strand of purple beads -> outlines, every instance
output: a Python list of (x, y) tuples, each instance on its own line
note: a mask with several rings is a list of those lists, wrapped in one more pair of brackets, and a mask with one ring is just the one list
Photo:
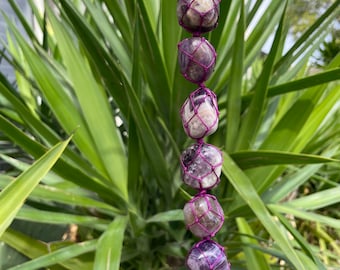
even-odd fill
[(201, 35), (212, 30), (217, 26), (219, 15), (219, 4), (221, 0), (178, 0), (177, 7), (177, 16), (180, 25), (189, 32), (193, 34), (193, 37), (185, 39), (178, 44), (178, 58), (182, 75), (191, 82), (198, 85), (198, 89), (192, 92), (181, 108), (180, 112), (185, 133), (197, 142), (185, 150), (181, 156), (181, 162), (183, 181), (198, 192), (184, 207), (184, 218), (187, 228), (196, 236), (202, 239), (191, 248), (186, 261), (187, 268), (191, 270), (230, 270), (230, 265), (225, 254), (223, 247), (211, 239), (222, 227), (224, 220), (224, 213), (215, 196), (207, 192), (219, 184), (223, 159), (220, 150), (214, 146), (203, 142), (205, 137), (215, 132), (218, 126), (218, 120), (219, 114), (216, 95), (203, 84), (211, 75), (215, 66), (216, 54), (214, 47)]

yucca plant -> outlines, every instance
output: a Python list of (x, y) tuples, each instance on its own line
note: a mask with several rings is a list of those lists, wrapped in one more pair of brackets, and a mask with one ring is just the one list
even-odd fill
[[(5, 57), (15, 69), (17, 87), (0, 76), (1, 107), (0, 112), (1, 144), (1, 159), (9, 165), (0, 178), (0, 266), (4, 269), (184, 269), (185, 256), (196, 239), (184, 228), (182, 207), (196, 192), (182, 184), (179, 158), (182, 151), (193, 143), (183, 131), (179, 109), (193, 88), (180, 74), (177, 62), (177, 43), (190, 35), (179, 27), (176, 15), (176, 0), (132, 0), (126, 1), (94, 0), (63, 0), (47, 1), (43, 12), (31, 0), (29, 2), (37, 22), (35, 30), (21, 13), (14, 0), (8, 0), (26, 32), (20, 33), (16, 25), (3, 14), (8, 24)], [(232, 269), (326, 269), (339, 267), (339, 201), (339, 142), (340, 54), (336, 55), (328, 65), (312, 73), (309, 59), (325, 39), (339, 13), (340, 0), (336, 1), (286, 50), (290, 19), (284, 16), (289, 1), (246, 1), (221, 0), (219, 26), (207, 36), (218, 52), (216, 67), (206, 85), (218, 95), (220, 115), (218, 131), (206, 139), (223, 151), (224, 160), (220, 185), (213, 192), (219, 199), (225, 215), (225, 222), (217, 236), (218, 243), (225, 247)], [(261, 51), (268, 38), (273, 38), (268, 55)]]

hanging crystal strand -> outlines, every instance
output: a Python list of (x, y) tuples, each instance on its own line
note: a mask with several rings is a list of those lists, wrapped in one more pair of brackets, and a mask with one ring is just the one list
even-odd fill
[(217, 98), (214, 92), (207, 88), (204, 83), (211, 75), (215, 66), (216, 58), (216, 52), (214, 48), (201, 34), (211, 31), (217, 26), (219, 14), (219, 6), (220, 0), (178, 0), (177, 7), (177, 16), (179, 24), (186, 30), (194, 35), (193, 37), (185, 39), (178, 44), (178, 57), (181, 74), (189, 81), (198, 85), (197, 89), (191, 93), (182, 106), (180, 113), (184, 130), (187, 135), (197, 142), (184, 150), (180, 158), (183, 182), (199, 192), (184, 206), (184, 219), (187, 229), (202, 240), (195, 244), (189, 252), (186, 263), (188, 270), (230, 270), (230, 265), (225, 254), (223, 247), (211, 239), (222, 227), (224, 220), (224, 213), (216, 197), (208, 193), (210, 189), (214, 188), (219, 184), (223, 160), (221, 151), (216, 147), (204, 142), (204, 138), (217, 130), (219, 114), (217, 103)]

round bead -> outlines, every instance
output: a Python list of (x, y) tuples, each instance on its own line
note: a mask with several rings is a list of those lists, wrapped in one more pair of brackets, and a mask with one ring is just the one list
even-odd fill
[(201, 238), (208, 237), (213, 237), (220, 229), (223, 224), (224, 220), (224, 215), (223, 210), (217, 200), (215, 196), (208, 194), (199, 194), (192, 199), (185, 205), (184, 210), (184, 217), (185, 223), (188, 229), (196, 236)]
[(224, 252), (224, 248), (212, 240), (207, 239), (199, 242), (194, 245), (188, 255), (186, 264), (189, 270), (230, 270), (230, 265)]
[(216, 57), (216, 53), (214, 47), (203, 37), (194, 37), (185, 39), (178, 44), (178, 56), (179, 60), (180, 70), (183, 76), (188, 80), (194, 83), (198, 84), (202, 83), (208, 79), (213, 71), (215, 64)]
[(177, 16), (179, 24), (185, 29), (189, 32), (199, 35), (201, 33), (208, 32), (214, 29), (217, 25), (218, 20), (219, 16), (219, 6), (220, 0), (179, 0), (177, 4)]
[(182, 120), (184, 130), (188, 136), (194, 139), (200, 139), (211, 134), (215, 132), (218, 126), (218, 118), (219, 114), (216, 95), (210, 90), (206, 88), (199, 88), (192, 93), (191, 93), (188, 99), (184, 103), (182, 107), (180, 112)]
[(223, 160), (222, 155), (219, 149), (212, 145), (203, 143), (196, 143), (188, 148), (182, 153), (181, 158), (181, 163), (183, 180), (185, 183), (193, 188), (201, 190), (206, 189), (210, 189), (214, 187), (219, 183)]

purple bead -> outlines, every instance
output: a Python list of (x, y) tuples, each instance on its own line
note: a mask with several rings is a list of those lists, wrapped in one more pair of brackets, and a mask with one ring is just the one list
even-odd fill
[(188, 229), (196, 236), (201, 238), (208, 237), (213, 237), (219, 231), (223, 224), (224, 220), (224, 215), (223, 210), (217, 200), (215, 196), (208, 194), (199, 194), (189, 201), (184, 207), (184, 217), (185, 223)]
[(194, 245), (188, 255), (187, 260), (187, 266), (189, 270), (230, 270), (230, 265), (224, 252), (224, 248), (215, 242), (209, 239), (207, 239), (199, 242)]
[(184, 130), (188, 136), (194, 139), (200, 139), (211, 134), (215, 132), (218, 126), (218, 118), (219, 114), (216, 95), (212, 91), (207, 88), (199, 88), (192, 93), (191, 93), (188, 99), (184, 103), (182, 107), (180, 112), (182, 120)]
[(210, 76), (213, 71), (215, 65), (216, 57), (216, 53), (214, 47), (203, 37), (194, 37), (185, 39), (178, 44), (178, 56), (179, 60), (180, 70), (183, 76), (188, 80), (194, 83), (200, 84), (207, 80)]
[(213, 30), (217, 25), (218, 20), (219, 16), (219, 6), (220, 0), (179, 0), (177, 4), (177, 16), (179, 24), (185, 29), (189, 32), (193, 33), (197, 35)]
[(201, 190), (206, 189), (210, 189), (214, 187), (219, 183), (223, 160), (222, 155), (219, 149), (212, 145), (203, 143), (196, 143), (188, 148), (182, 153), (181, 157), (181, 161), (183, 181), (188, 185), (193, 188)]

